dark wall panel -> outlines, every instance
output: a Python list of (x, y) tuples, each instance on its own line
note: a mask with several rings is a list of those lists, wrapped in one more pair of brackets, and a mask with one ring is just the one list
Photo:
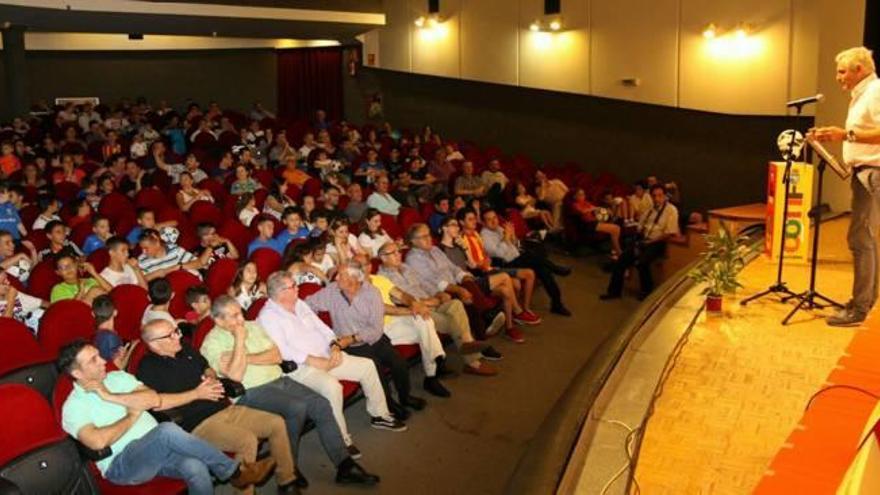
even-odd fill
[(275, 55), (273, 50), (200, 50), (196, 51), (102, 52), (53, 52), (33, 51), (27, 53), (28, 74), (31, 98), (50, 101), (59, 96), (99, 96), (104, 101), (115, 102), (122, 98), (143, 96), (151, 100), (166, 99), (171, 105), (182, 105), (188, 98), (203, 103), (214, 99), (225, 107), (246, 109), (255, 101), (261, 101), (269, 108), (274, 108), (277, 100)]
[(355, 78), (345, 78), (346, 107), (350, 121), (361, 122), (365, 119), (365, 101), (377, 91), (383, 95), (385, 117), (397, 126), (416, 128), (428, 123), (448, 138), (472, 140), (483, 146), (496, 144), (507, 153), (524, 153), (541, 162), (580, 162), (589, 172), (613, 171), (625, 180), (633, 180), (652, 174), (678, 181), (688, 206), (702, 209), (763, 201), (767, 161), (777, 158), (776, 135), (795, 124), (787, 117), (737, 116), (701, 112), (578, 95), (364, 68)]

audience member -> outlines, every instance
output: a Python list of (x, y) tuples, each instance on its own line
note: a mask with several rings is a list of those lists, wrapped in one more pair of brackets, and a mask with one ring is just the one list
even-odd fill
[[(65, 252), (55, 257), (56, 272), (62, 280), (51, 289), (50, 302), (54, 302), (69, 299), (75, 299), (90, 305), (94, 298), (111, 290), (112, 286), (97, 273), (93, 265), (87, 262), (79, 262), (75, 256)], [(83, 271), (90, 277), (86, 278), (80, 278), (79, 271)]]
[(108, 239), (106, 243), (106, 248), (108, 253), (109, 261), (108, 265), (101, 271), (100, 275), (113, 287), (126, 284), (138, 285), (146, 289), (147, 283), (143, 273), (136, 259), (129, 257), (129, 247), (126, 240), (117, 236), (113, 236)]

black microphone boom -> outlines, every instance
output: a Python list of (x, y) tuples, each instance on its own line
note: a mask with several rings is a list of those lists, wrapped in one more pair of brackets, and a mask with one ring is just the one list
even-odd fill
[(824, 100), (824, 95), (820, 93), (813, 96), (798, 99), (787, 102), (786, 106), (790, 108), (795, 107), (800, 107), (804, 105), (818, 102)]

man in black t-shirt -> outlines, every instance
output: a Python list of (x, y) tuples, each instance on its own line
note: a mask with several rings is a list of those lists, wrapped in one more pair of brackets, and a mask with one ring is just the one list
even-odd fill
[[(272, 458), (277, 462), (276, 477), (280, 494), (299, 494), (299, 487), (296, 478), (293, 457), (284, 420), (278, 415), (232, 404), (224, 395), (224, 390), (214, 370), (210, 368), (203, 356), (181, 341), (181, 332), (166, 320), (152, 320), (144, 326), (141, 336), (149, 351), (142, 360), (135, 374), (144, 384), (160, 393), (175, 394), (183, 404), (167, 411), (180, 427), (223, 451), (233, 452), (238, 460), (247, 463), (255, 462), (260, 438), (268, 438)], [(244, 492), (253, 494), (253, 486)]]

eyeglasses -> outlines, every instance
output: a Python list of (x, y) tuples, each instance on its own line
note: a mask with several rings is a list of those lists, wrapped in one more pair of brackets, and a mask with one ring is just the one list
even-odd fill
[(149, 340), (149, 342), (154, 342), (158, 341), (175, 337), (179, 337), (183, 334), (179, 328), (175, 328), (172, 332), (163, 336), (154, 338)]
[(379, 254), (382, 256), (391, 256), (391, 255), (399, 253), (399, 250), (395, 249), (394, 250), (382, 253)]
[(413, 239), (421, 239), (430, 237), (430, 234), (428, 233), (424, 233), (426, 234), (422, 234), (413, 236)]

